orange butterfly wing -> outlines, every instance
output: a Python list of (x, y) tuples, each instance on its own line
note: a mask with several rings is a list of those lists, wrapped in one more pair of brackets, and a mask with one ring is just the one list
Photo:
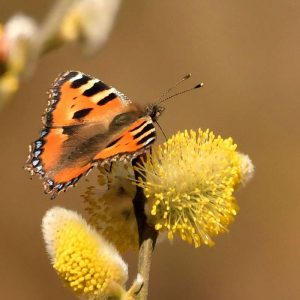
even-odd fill
[(80, 72), (71, 71), (63, 74), (56, 80), (50, 92), (50, 103), (43, 117), (44, 126), (39, 139), (32, 144), (29, 157), (25, 167), (33, 174), (39, 175), (44, 183), (45, 192), (52, 193), (52, 197), (56, 196), (58, 192), (76, 184), (82, 175), (86, 174), (92, 167), (99, 163), (103, 164), (118, 159), (131, 159), (144, 151), (155, 141), (155, 129), (151, 117), (137, 106), (131, 103), (122, 93), (98, 80)]
[(94, 158), (95, 161), (100, 160), (104, 160), (110, 157), (126, 155), (130, 159), (132, 159), (132, 153), (135, 156), (141, 153), (137, 151), (143, 149), (146, 147), (151, 145), (154, 141), (156, 136), (155, 131), (152, 120), (149, 116), (148, 116), (136, 120), (133, 124), (129, 126), (127, 130), (124, 132), (118, 137), (97, 154)]
[(99, 121), (103, 122), (108, 121), (114, 117), (117, 114), (127, 105), (131, 103), (125, 96), (114, 88), (109, 86), (97, 79), (77, 71), (70, 71), (60, 75), (55, 81), (50, 91), (49, 107), (46, 110), (43, 119), (45, 126), (50, 127), (60, 126), (58, 127), (80, 124), (84, 122), (95, 122)]

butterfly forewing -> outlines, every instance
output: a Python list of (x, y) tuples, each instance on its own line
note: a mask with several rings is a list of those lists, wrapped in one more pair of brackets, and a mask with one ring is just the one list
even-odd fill
[(131, 103), (123, 94), (99, 80), (90, 76), (77, 71), (71, 71), (64, 73), (57, 78), (49, 92), (49, 106), (44, 115), (43, 121), (45, 125), (49, 127), (58, 126), (64, 126), (80, 124), (87, 122), (95, 122), (107, 120), (108, 122), (125, 106)]

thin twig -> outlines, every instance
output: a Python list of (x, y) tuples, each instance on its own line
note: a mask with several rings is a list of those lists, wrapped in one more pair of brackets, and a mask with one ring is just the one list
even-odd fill
[[(138, 300), (146, 300), (148, 295), (149, 281), (150, 268), (151, 264), (152, 253), (154, 249), (157, 237), (157, 232), (154, 227), (147, 223), (147, 217), (145, 213), (145, 208), (146, 198), (143, 191), (142, 187), (137, 187), (136, 195), (133, 200), (133, 204), (138, 227), (139, 237), (139, 253), (138, 272), (142, 275), (144, 282), (143, 286), (138, 295)], [(138, 163), (142, 163), (141, 157), (137, 157), (133, 162), (133, 166)], [(135, 172), (135, 178), (137, 179), (141, 175)]]
[(59, 40), (58, 33), (63, 18), (70, 9), (70, 7), (74, 4), (76, 0), (61, 0), (56, 2), (56, 3), (46, 18), (36, 35), (36, 38), (32, 40), (30, 47), (24, 72), (25, 77), (31, 75), (41, 55), (56, 47), (58, 47), (62, 41)]

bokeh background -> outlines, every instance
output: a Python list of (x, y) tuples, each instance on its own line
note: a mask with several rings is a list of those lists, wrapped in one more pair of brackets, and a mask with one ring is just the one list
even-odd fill
[[(43, 243), (40, 228), (41, 220), (46, 210), (55, 205), (82, 210), (82, 200), (79, 196), (88, 184), (83, 179), (78, 186), (52, 201), (43, 194), (41, 182), (37, 179), (29, 181), (29, 174), (21, 169), (28, 155), (28, 144), (36, 138), (41, 128), (40, 117), (44, 110), (47, 99), (45, 93), (58, 73), (70, 69), (77, 69), (98, 77), (121, 90), (132, 99), (140, 103), (150, 103), (156, 100), (164, 89), (168, 88), (184, 74), (191, 72), (194, 76), (186, 84), (187, 88), (200, 81), (206, 82), (204, 88), (176, 98), (169, 102), (160, 123), (168, 136), (182, 129), (209, 128), (224, 136), (232, 136), (238, 145), (240, 151), (249, 154), (256, 167), (255, 177), (248, 186), (237, 193), (238, 201), (241, 208), (236, 220), (230, 227), (230, 233), (216, 238), (216, 245), (212, 248), (202, 246), (198, 249), (179, 241), (171, 245), (167, 242), (158, 245), (154, 254), (152, 267), (149, 299), (226, 299), (300, 299), (299, 271), (300, 265), (299, 202), (300, 86), (299, 82), (300, 64), (300, 2), (295, 0), (205, 1), (154, 0), (150, 1), (130, 0), (123, 3), (113, 31), (105, 47), (93, 58), (83, 57), (77, 45), (68, 45), (43, 57), (32, 79), (23, 83), (17, 94), (0, 113), (1, 161), (0, 183), (1, 187), (0, 230), (0, 287), (1, 299), (45, 299), (75, 299), (74, 295), (64, 288), (49, 264)], [(35, 1), (0, 0), (0, 20), (4, 23), (13, 13), (21, 11), (42, 21), (53, 1)], [(127, 254), (131, 276), (136, 274), (135, 254)], [(93, 172), (88, 176), (95, 177), (97, 172)], [(164, 140), (160, 135), (159, 142)]]

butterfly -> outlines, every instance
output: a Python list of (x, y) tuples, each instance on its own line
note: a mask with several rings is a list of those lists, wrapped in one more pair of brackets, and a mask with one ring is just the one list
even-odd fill
[(54, 199), (58, 193), (76, 184), (82, 176), (87, 174), (94, 166), (107, 164), (117, 160), (130, 161), (137, 156), (147, 151), (156, 138), (156, 132), (154, 124), (164, 109), (156, 104), (143, 107), (131, 102), (123, 93), (99, 80), (83, 73), (78, 71), (67, 71), (59, 76), (53, 84), (49, 92), (48, 106), (42, 117), (43, 127), (38, 138), (30, 147), (30, 152), (25, 167), (32, 175), (36, 174), (42, 179), (45, 193), (50, 193)]

